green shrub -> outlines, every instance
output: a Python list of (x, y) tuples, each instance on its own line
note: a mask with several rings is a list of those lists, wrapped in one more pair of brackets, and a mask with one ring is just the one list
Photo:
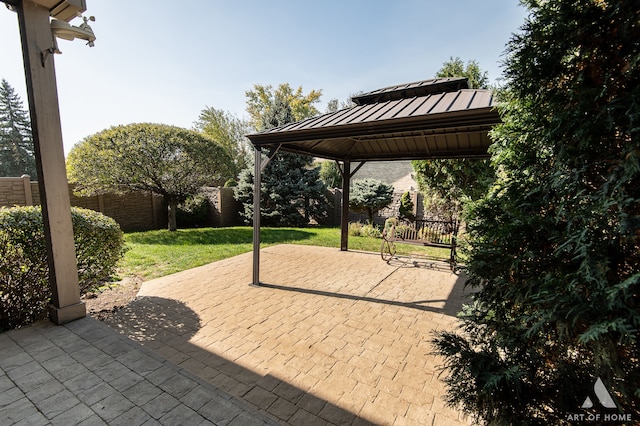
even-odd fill
[(178, 225), (183, 228), (203, 227), (209, 225), (210, 204), (208, 199), (203, 193), (191, 196), (178, 206), (176, 217)]
[(354, 236), (376, 238), (380, 238), (381, 234), (380, 230), (376, 226), (369, 224), (363, 224), (359, 222), (353, 222), (349, 224), (348, 233), (349, 236)]
[(74, 238), (78, 270), (80, 289), (83, 293), (110, 279), (115, 274), (117, 264), (124, 254), (124, 236), (119, 226), (115, 220), (98, 212), (86, 209), (72, 207), (71, 213), (74, 231)]
[[(25, 247), (13, 243), (11, 238), (7, 232), (0, 230), (0, 332), (34, 322), (45, 318), (47, 314), (47, 305), (51, 296), (48, 280), (48, 270), (46, 256), (43, 256), (44, 250), (32, 250), (30, 246)], [(34, 241), (35, 246), (41, 241)], [(39, 252), (39, 257), (33, 255)]]
[(414, 204), (411, 198), (411, 194), (407, 191), (402, 194), (400, 202), (399, 210), (399, 214), (400, 218), (405, 218), (409, 220), (415, 220), (416, 218), (413, 212), (414, 208)]
[[(46, 317), (46, 307), (51, 296), (48, 280), (48, 267), (41, 207), (15, 207), (7, 209), (0, 209), (0, 330), (18, 327)], [(124, 241), (122, 231), (114, 220), (94, 211), (73, 207), (71, 211), (79, 280), (80, 292), (83, 293), (111, 277), (115, 272), (117, 263), (124, 253)]]

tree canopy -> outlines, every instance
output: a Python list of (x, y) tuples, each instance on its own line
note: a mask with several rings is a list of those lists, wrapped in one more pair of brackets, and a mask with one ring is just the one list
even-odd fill
[[(483, 196), (494, 178), (494, 172), (487, 160), (477, 159), (433, 159), (431, 160), (414, 160), (412, 163), (420, 190), (425, 194), (431, 212), (438, 212), (442, 214), (458, 214), (466, 203), (472, 200), (476, 200)], [(488, 89), (488, 75), (487, 71), (482, 71), (477, 61), (473, 60), (468, 61), (466, 65), (459, 57), (453, 58), (445, 62), (436, 74), (438, 78), (453, 77), (468, 77), (470, 88)]]
[(21, 99), (6, 80), (2, 79), (0, 83), (0, 176), (18, 177), (26, 173), (36, 180), (37, 176), (31, 125), (28, 113), (24, 108)]
[(320, 178), (325, 184), (329, 188), (337, 188), (342, 187), (342, 175), (339, 168), (337, 163), (332, 160), (326, 160), (322, 161), (319, 161), (316, 163), (319, 168), (319, 174)]
[(161, 124), (140, 123), (112, 127), (89, 137), (74, 146), (68, 155), (67, 166), (69, 181), (76, 185), (76, 191), (86, 195), (107, 192), (147, 191), (164, 197), (168, 208), (169, 230), (176, 230), (175, 216), (177, 204), (190, 195), (197, 193), (202, 186), (221, 184), (230, 177), (230, 159), (223, 147), (198, 132)]
[(263, 117), (275, 106), (278, 99), (283, 103), (289, 106), (292, 122), (301, 120), (318, 115), (319, 112), (315, 106), (319, 101), (322, 93), (321, 90), (311, 90), (308, 94), (304, 94), (301, 86), (294, 91), (288, 83), (281, 83), (275, 91), (271, 85), (266, 86), (255, 84), (253, 89), (246, 91), (247, 103), (247, 111), (250, 116), (250, 122), (256, 131), (265, 130)]
[[(564, 0), (548, 1), (526, 0), (530, 15), (519, 33), (511, 37), (506, 58), (507, 92), (501, 110), (503, 123), (493, 130), (492, 162), (498, 173), (494, 185), (482, 199), (472, 205), (467, 224), (471, 244), (467, 265), (470, 284), (479, 290), (463, 314), (460, 333), (440, 333), (434, 342), (446, 361), (449, 404), (458, 405), (484, 422), (495, 424), (570, 424), (573, 415), (623, 414), (632, 418), (629, 424), (640, 420), (640, 160), (640, 67), (640, 4), (624, 0)], [(600, 380), (616, 407), (603, 405), (593, 385)]]
[(455, 77), (464, 77), (468, 78), (470, 88), (488, 89), (489, 87), (488, 71), (482, 71), (479, 63), (475, 60), (469, 60), (465, 66), (464, 62), (458, 57), (454, 58), (452, 56), (449, 60), (444, 62), (442, 66), (436, 74), (436, 77), (440, 78)]
[(239, 119), (228, 112), (210, 107), (206, 107), (201, 112), (198, 119), (195, 123), (195, 129), (220, 145), (232, 160), (230, 173), (235, 178), (242, 169), (246, 166), (249, 153), (249, 146), (248, 141), (245, 135), (249, 133), (250, 129), (249, 125), (246, 121)]

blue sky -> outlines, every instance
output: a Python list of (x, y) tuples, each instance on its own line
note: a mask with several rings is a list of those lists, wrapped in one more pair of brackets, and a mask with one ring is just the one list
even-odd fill
[[(141, 122), (163, 123), (192, 128), (201, 110), (208, 106), (245, 118), (246, 92), (256, 84), (276, 86), (286, 82), (295, 88), (301, 85), (305, 94), (314, 88), (323, 92), (319, 109), (323, 112), (328, 101), (335, 98), (344, 101), (352, 94), (402, 83), (428, 79), (452, 56), (467, 60), (476, 59), (493, 82), (501, 76), (501, 64), (506, 43), (524, 22), (526, 11), (514, 0), (324, 0), (320, 1), (264, 0), (184, 0), (179, 2), (160, 0), (87, 0), (87, 15), (95, 15), (96, 21), (91, 24), (97, 39), (92, 49), (81, 40), (57, 42), (63, 55), (56, 55), (55, 60), (65, 153), (85, 137), (114, 125)], [(16, 14), (2, 7), (0, 11), (0, 44), (2, 51), (0, 75), (14, 87), (28, 108)], [(70, 23), (78, 26), (82, 21), (78, 18)]]

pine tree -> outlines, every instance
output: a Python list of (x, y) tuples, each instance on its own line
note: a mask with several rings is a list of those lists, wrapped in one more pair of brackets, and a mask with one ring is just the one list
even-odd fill
[(31, 126), (27, 111), (24, 110), (22, 102), (14, 90), (4, 78), (0, 83), (0, 176), (9, 176), (18, 177), (24, 174), (29, 174), (32, 178), (37, 179), (33, 141), (31, 131)]
[[(457, 333), (438, 333), (434, 343), (446, 362), (449, 403), (464, 409), (483, 422), (497, 424), (567, 424), (583, 415), (623, 414), (632, 418), (628, 424), (640, 421), (640, 135), (637, 124), (640, 120), (640, 4), (625, 0), (527, 0), (530, 14), (520, 33), (511, 38), (506, 64), (507, 101), (502, 108), (503, 123), (494, 130), (493, 160), (498, 177), (490, 193), (472, 207), (467, 228), (472, 242), (468, 262), (469, 283), (480, 290), (462, 314), (462, 330)], [(600, 379), (617, 408), (602, 406), (602, 391), (593, 388)], [(594, 407), (583, 404), (589, 397)]]
[[(268, 164), (263, 173), (261, 183), (261, 214), (263, 224), (269, 226), (306, 226), (311, 219), (322, 221), (327, 215), (326, 186), (320, 178), (319, 168), (313, 166), (311, 157), (287, 152), (279, 152)], [(252, 157), (247, 167), (240, 174), (238, 185), (235, 192), (236, 199), (242, 202), (244, 208), (241, 214), (247, 222), (251, 222), (253, 215), (253, 185), (254, 161)], [(289, 123), (294, 121), (289, 104), (284, 100), (278, 98), (262, 117), (261, 129), (265, 130)]]

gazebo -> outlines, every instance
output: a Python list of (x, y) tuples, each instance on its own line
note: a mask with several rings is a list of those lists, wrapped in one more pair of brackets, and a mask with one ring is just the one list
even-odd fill
[[(247, 135), (255, 148), (253, 239), (253, 285), (259, 285), (260, 247), (260, 197), (261, 173), (279, 150), (304, 154), (336, 161), (342, 174), (341, 250), (346, 251), (348, 247), (348, 224), (350, 180), (360, 167), (369, 161), (424, 159), (487, 158), (487, 149), (491, 143), (487, 133), (492, 127), (501, 122), (493, 93), (488, 90), (470, 89), (466, 78), (440, 78), (387, 87), (352, 97), (355, 106), (253, 134)], [(263, 158), (262, 151), (267, 151), (267, 158)], [(352, 171), (352, 163), (358, 163)]]

